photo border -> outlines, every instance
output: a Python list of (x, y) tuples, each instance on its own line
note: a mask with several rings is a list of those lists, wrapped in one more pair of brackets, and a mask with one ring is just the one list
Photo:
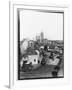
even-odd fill
[[(21, 8), (17, 8), (18, 22), (18, 80), (27, 80), (40, 79), (51, 79), (55, 78), (53, 79), (60, 78), (64, 78), (64, 62), (65, 61), (63, 59), (63, 64), (63, 76), (55, 77), (42, 77), (32, 78), (28, 78), (20, 79), (20, 61), (19, 63), (20, 59), (20, 19), (19, 15), (21, 10), (30, 10), (38, 12), (49, 13), (59, 13), (63, 15), (63, 49), (64, 47), (64, 11), (54, 10), (50, 10), (36, 9), (31, 9)], [(63, 56), (64, 55), (64, 52), (63, 52)], [(64, 57), (64, 56), (63, 57), (63, 58), (64, 59)], [(40, 6), (40, 5), (39, 4), (39, 6)]]

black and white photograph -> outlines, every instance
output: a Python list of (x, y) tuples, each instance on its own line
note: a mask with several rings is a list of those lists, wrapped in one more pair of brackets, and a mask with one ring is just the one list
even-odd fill
[(35, 79), (43, 79), (64, 78), (64, 12), (55, 10), (48, 10), (26, 9), (18, 9), (17, 14), (18, 20), (17, 18), (18, 34), (18, 80)]

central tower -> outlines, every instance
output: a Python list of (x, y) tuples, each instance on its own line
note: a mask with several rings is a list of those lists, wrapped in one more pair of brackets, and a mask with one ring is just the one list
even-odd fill
[(40, 35), (41, 42), (43, 42), (44, 38), (44, 33), (42, 31)]

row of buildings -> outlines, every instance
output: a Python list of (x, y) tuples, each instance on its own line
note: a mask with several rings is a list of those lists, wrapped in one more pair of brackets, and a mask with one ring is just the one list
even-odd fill
[(58, 40), (55, 41), (49, 40), (45, 38), (44, 37), (44, 33), (42, 32), (41, 31), (40, 35), (36, 36), (36, 40), (30, 40), (24, 39), (23, 42), (22, 40), (20, 45), (21, 51), (23, 54), (24, 52), (27, 48), (35, 49), (39, 49), (42, 45), (43, 48), (46, 44), (49, 50), (49, 48), (52, 49), (56, 49), (57, 50), (61, 48), (59, 47), (63, 48), (63, 41), (56, 41)]
[(57, 47), (63, 47), (63, 41), (59, 40), (49, 40), (46, 38), (44, 38), (44, 33), (42, 32), (41, 31), (40, 35), (36, 36), (36, 40), (29, 40), (28, 43), (28, 47), (30, 47), (34, 48), (34, 46), (39, 45), (37, 46), (42, 46), (46, 45), (49, 46), (49, 47), (54, 49), (55, 47), (57, 50)]
[[(43, 56), (39, 56), (41, 55), (39, 54), (42, 47), (44, 50), (44, 48), (46, 44), (48, 51), (45, 53), (49, 56), (53, 56), (51, 54), (51, 52), (59, 51), (58, 52), (62, 53), (62, 49), (61, 51), (60, 48), (61, 46), (61, 50), (63, 46), (63, 42), (59, 41), (52, 41), (44, 38), (44, 34), (45, 33), (41, 32), (40, 36), (36, 36), (36, 40), (30, 40), (24, 39), (21, 43), (20, 47), (21, 51), (21, 54), (23, 54), (23, 57), (21, 61), (23, 64), (23, 60), (24, 62), (26, 59), (27, 63), (25, 64), (31, 64), (35, 67), (39, 65), (41, 63)], [(53, 60), (48, 57), (45, 59), (47, 59), (47, 63), (50, 64), (51, 64), (54, 65), (52, 64), (56, 65), (59, 61), (59, 59), (55, 57), (58, 57), (56, 56), (60, 54), (57, 54), (53, 53), (56, 54), (54, 56), (54, 60)], [(28, 57), (24, 57), (25, 53), (27, 56)]]

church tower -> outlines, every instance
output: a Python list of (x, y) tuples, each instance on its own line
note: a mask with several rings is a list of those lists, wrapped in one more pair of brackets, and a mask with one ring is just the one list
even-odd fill
[(44, 33), (42, 31), (40, 36), (41, 38), (41, 42), (43, 42), (44, 38)]

